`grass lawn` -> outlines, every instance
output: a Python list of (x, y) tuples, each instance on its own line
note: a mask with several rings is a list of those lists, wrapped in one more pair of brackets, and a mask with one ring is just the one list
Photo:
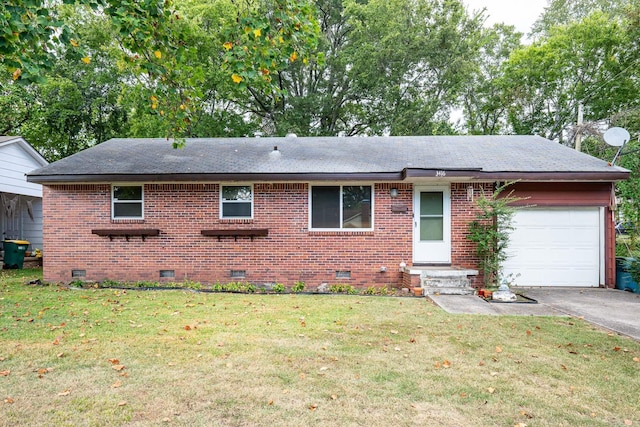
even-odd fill
[(505, 317), (447, 314), (424, 298), (329, 295), (252, 295), (174, 291), (70, 290), (62, 287), (26, 285), (29, 280), (41, 277), (38, 270), (0, 271), (0, 425), (93, 425), (364, 426), (448, 425), (453, 426), (611, 426), (640, 425), (640, 343), (598, 329), (578, 319), (551, 317)]

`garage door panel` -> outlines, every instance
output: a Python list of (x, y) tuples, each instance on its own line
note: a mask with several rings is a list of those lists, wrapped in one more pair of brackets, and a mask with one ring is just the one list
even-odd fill
[(517, 211), (513, 223), (515, 228), (511, 234), (510, 244), (507, 252), (510, 256), (504, 266), (505, 274), (521, 275), (515, 280), (518, 285), (541, 286), (598, 286), (600, 275), (600, 217), (598, 208), (545, 209), (541, 208), (528, 208)]

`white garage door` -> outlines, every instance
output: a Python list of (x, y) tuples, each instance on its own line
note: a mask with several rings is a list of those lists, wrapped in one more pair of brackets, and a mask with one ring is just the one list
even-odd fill
[(507, 252), (512, 256), (505, 262), (504, 271), (506, 275), (513, 274), (513, 278), (520, 272), (519, 277), (514, 280), (516, 284), (522, 286), (561, 286), (598, 287), (600, 282), (601, 246), (600, 212), (599, 208), (562, 208), (556, 209), (544, 208), (526, 208), (517, 211), (514, 217), (514, 229)]

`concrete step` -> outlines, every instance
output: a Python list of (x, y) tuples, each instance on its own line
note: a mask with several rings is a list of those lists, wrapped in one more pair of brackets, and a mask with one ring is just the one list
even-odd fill
[(465, 295), (474, 294), (475, 290), (470, 285), (471, 281), (468, 277), (470, 271), (460, 270), (425, 270), (421, 275), (421, 286), (425, 295), (433, 295), (437, 294), (444, 295)]
[(465, 295), (472, 294), (476, 291), (470, 286), (470, 280), (466, 278), (462, 279), (457, 277), (455, 278), (426, 278), (422, 280), (421, 286), (425, 295), (441, 294), (458, 295)]
[(422, 289), (423, 295), (434, 295), (438, 294), (463, 295), (474, 294), (475, 290), (470, 285), (471, 281), (468, 277), (479, 275), (477, 270), (444, 266), (413, 266), (406, 267), (404, 271), (414, 278), (418, 279), (416, 284), (419, 284)]
[(463, 288), (461, 287), (451, 287), (442, 286), (438, 287), (423, 287), (423, 295), (471, 295), (475, 294), (475, 289), (468, 287)]

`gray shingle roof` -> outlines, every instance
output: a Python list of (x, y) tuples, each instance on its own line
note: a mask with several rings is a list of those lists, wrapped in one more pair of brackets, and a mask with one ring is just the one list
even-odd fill
[(627, 170), (610, 166), (606, 162), (546, 139), (534, 136), (412, 136), (408, 137), (372, 137), (342, 138), (336, 137), (224, 138), (187, 139), (185, 149), (173, 149), (171, 142), (164, 139), (113, 139), (29, 173), (29, 181), (44, 182), (113, 179), (118, 176), (160, 179), (214, 174), (228, 176), (238, 175), (369, 174), (398, 174), (408, 170), (476, 171), (483, 174), (504, 173), (516, 175), (525, 173), (544, 174), (580, 173), (617, 179), (626, 178)]

